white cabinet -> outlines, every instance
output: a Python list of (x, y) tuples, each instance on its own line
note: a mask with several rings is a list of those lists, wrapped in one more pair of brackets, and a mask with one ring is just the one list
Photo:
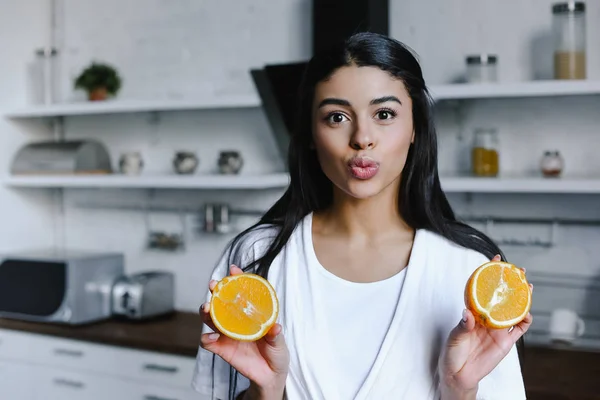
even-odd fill
[(202, 400), (203, 396), (195, 392), (190, 386), (195, 362), (194, 358), (131, 349), (41, 335), (0, 329), (0, 399), (5, 400), (192, 400)]
[(31, 372), (32, 367), (29, 365), (16, 362), (4, 361), (0, 360), (0, 399), (7, 400), (33, 400), (34, 388), (31, 381), (32, 371)]
[(101, 376), (75, 372), (70, 370), (47, 367), (33, 367), (31, 377), (35, 387), (34, 400), (97, 400), (116, 399), (115, 395), (118, 393), (118, 389), (111, 380)]

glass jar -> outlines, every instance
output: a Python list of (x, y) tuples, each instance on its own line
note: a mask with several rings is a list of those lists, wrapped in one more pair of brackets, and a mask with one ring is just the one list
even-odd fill
[(471, 157), (472, 159), (472, 171), (475, 176), (484, 176), (488, 177), (493, 176), (497, 176), (499, 172), (499, 157), (497, 131), (491, 128), (479, 128), (474, 131), (474, 140)]
[(585, 4), (582, 2), (568, 1), (563, 3), (557, 3), (552, 7), (553, 17), (554, 57), (554, 75), (555, 79), (586, 79), (586, 33)]
[(466, 75), (467, 82), (472, 83), (491, 83), (497, 81), (497, 55), (481, 54), (479, 55), (471, 55), (466, 57), (467, 72)]
[(558, 151), (554, 150), (555, 151), (545, 151), (541, 161), (541, 166), (542, 174), (546, 177), (556, 177), (560, 176), (564, 168), (564, 161), (562, 157)]

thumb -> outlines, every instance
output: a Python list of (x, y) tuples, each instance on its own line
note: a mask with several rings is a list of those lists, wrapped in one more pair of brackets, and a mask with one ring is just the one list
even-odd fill
[(457, 343), (473, 330), (475, 327), (475, 319), (473, 315), (468, 309), (463, 310), (463, 314), (462, 318), (456, 326), (451, 332), (449, 337), (449, 341), (452, 342)]
[(289, 361), (288, 351), (284, 336), (282, 333), (282, 328), (280, 324), (275, 324), (264, 337), (264, 345), (261, 352), (275, 373), (276, 372), (282, 372), (287, 370)]
[(285, 346), (285, 341), (282, 334), (281, 333), (282, 329), (281, 325), (277, 324), (275, 324), (267, 333), (265, 336), (265, 340), (270, 346), (275, 347)]

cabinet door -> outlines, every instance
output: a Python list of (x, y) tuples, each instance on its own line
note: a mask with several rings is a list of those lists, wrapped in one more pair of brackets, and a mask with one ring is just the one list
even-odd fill
[(33, 384), (31, 367), (29, 365), (11, 361), (0, 361), (0, 399), (7, 400), (33, 400)]
[(119, 392), (121, 381), (107, 378), (90, 373), (80, 373), (69, 370), (47, 367), (33, 367), (36, 369), (35, 374), (35, 400), (106, 400), (108, 399), (115, 400), (119, 397), (114, 395)]

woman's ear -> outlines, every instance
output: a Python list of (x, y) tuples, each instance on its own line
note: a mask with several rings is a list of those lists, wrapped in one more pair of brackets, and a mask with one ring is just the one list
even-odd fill
[(414, 144), (415, 136), (415, 132), (414, 129), (412, 135), (411, 140), (411, 144)]

